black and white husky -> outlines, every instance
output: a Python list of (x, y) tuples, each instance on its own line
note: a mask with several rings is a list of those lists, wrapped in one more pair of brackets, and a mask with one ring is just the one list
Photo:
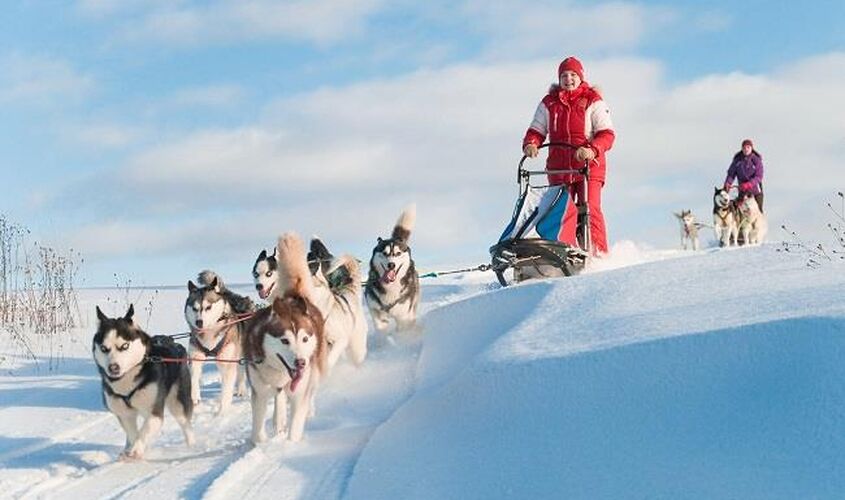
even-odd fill
[[(334, 257), (318, 237), (313, 237), (310, 243), (310, 249), (306, 257), (313, 287), (310, 298), (325, 319), (324, 332), (329, 346), (328, 363), (329, 370), (336, 364), (341, 355), (345, 353), (355, 365), (360, 365), (366, 357), (368, 328), (362, 304), (363, 300), (362, 278), (359, 264), (355, 258), (349, 255)], [(278, 283), (282, 264), (276, 257), (276, 250), (271, 256), (263, 249), (252, 268), (255, 285), (260, 297), (271, 303), (284, 292)]]
[(379, 237), (372, 253), (368, 278), (365, 288), (365, 296), (376, 330), (383, 332), (389, 328), (391, 318), (396, 321), (397, 330), (408, 329), (415, 325), (420, 296), (419, 276), (415, 267), (408, 242), (415, 223), (416, 213), (415, 206), (411, 205), (403, 211), (396, 223), (390, 239), (383, 239)]
[[(126, 434), (126, 443), (120, 459), (142, 459), (145, 451), (161, 428), (165, 406), (181, 427), (187, 444), (192, 445), (195, 439), (191, 425), (193, 406), (191, 398), (191, 380), (186, 363), (169, 363), (157, 362), (156, 358), (186, 359), (186, 349), (168, 337), (162, 336), (151, 337), (133, 323), (134, 308), (131, 304), (124, 318), (109, 318), (97, 307), (96, 312), (99, 323), (92, 345), (92, 352), (101, 377), (104, 404), (118, 419)], [(138, 416), (145, 418), (142, 427), (138, 429)]]
[[(249, 362), (247, 366), (252, 392), (252, 412), (253, 416), (252, 441), (257, 444), (266, 440), (265, 421), (268, 400), (274, 399), (274, 435), (287, 433), (290, 441), (298, 441), (302, 438), (306, 421), (314, 406), (314, 398), (320, 379), (326, 374), (328, 345), (323, 327), (324, 321), (319, 309), (312, 301), (314, 287), (302, 242), (295, 234), (285, 234), (278, 241), (278, 255), (280, 266), (278, 286), (279, 295), (273, 299), (270, 307), (262, 309), (250, 320), (242, 338), (244, 352)], [(288, 430), (288, 401), (291, 401), (291, 422)]]
[(735, 205), (728, 192), (725, 188), (716, 187), (714, 191), (713, 200), (713, 220), (715, 235), (720, 247), (733, 246), (737, 246), (737, 239), (739, 232), (738, 219), (739, 215)]
[(200, 400), (200, 382), (203, 360), (210, 358), (218, 359), (216, 363), (221, 379), (221, 392), (218, 414), (224, 414), (231, 405), (237, 382), (237, 396), (246, 395), (246, 385), (245, 370), (235, 361), (242, 357), (240, 337), (244, 322), (239, 322), (240, 316), (254, 312), (255, 308), (251, 300), (236, 294), (226, 288), (221, 279), (213, 271), (202, 271), (198, 277), (199, 286), (188, 280), (188, 295), (184, 309), (184, 315), (191, 332), (191, 340), (189, 346), (190, 357), (196, 361), (191, 363), (192, 391), (192, 399), (196, 405)]
[(278, 276), (278, 263), (276, 257), (275, 247), (272, 255), (268, 255), (267, 251), (262, 249), (255, 261), (252, 272), (255, 287), (259, 297), (263, 300), (267, 300), (271, 295), (275, 298), (276, 287)]

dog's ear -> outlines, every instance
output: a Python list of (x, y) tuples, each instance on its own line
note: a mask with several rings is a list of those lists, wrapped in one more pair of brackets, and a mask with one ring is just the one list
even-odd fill
[(308, 303), (305, 298), (299, 295), (292, 295), (289, 299), (294, 310), (298, 312), (303, 315), (308, 315), (309, 309)]
[(187, 284), (188, 290), (192, 293), (197, 291), (198, 289), (198, 287), (191, 281), (193, 280), (189, 280)]
[(98, 305), (97, 307), (96, 305), (96, 311), (97, 317), (100, 322), (102, 322), (108, 319), (106, 315), (102, 312)]
[(377, 237), (377, 244), (381, 245), (380, 244), (384, 241), (381, 237)]
[(130, 304), (128, 309), (123, 319), (130, 323), (133, 323), (132, 319), (134, 315), (134, 304)]
[(262, 250), (258, 256), (257, 259), (258, 261), (265, 260), (266, 260), (267, 256), (267, 254), (266, 249), (262, 249)]
[(277, 253), (277, 248), (275, 245), (273, 248), (273, 252), (271, 256), (269, 257), (275, 258)]
[(677, 218), (682, 218), (682, 215), (676, 212), (673, 212), (673, 215)]
[(219, 292), (218, 285), (218, 278), (216, 275), (213, 280), (209, 283), (208, 287), (216, 291), (217, 292)]
[(718, 194), (722, 189), (722, 188), (717, 186), (717, 187), (714, 188), (714, 194)]

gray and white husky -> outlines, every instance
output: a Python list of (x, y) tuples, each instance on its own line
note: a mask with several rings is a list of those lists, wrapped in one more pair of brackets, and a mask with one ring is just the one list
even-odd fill
[(713, 220), (715, 235), (720, 247), (732, 246), (736, 246), (739, 232), (738, 219), (739, 215), (735, 205), (728, 192), (725, 188), (716, 187), (714, 191), (713, 200)]
[[(199, 286), (188, 280), (188, 295), (184, 309), (184, 315), (191, 332), (191, 340), (189, 346), (190, 357), (196, 361), (191, 363), (192, 391), (192, 399), (195, 405), (200, 401), (200, 382), (202, 371), (203, 360), (210, 358), (217, 359), (216, 363), (221, 380), (221, 391), (218, 414), (223, 414), (230, 408), (234, 393), (240, 396), (246, 395), (246, 383), (245, 370), (233, 360), (239, 360), (242, 355), (240, 337), (244, 322), (237, 322), (240, 316), (254, 312), (255, 308), (251, 300), (236, 294), (226, 288), (221, 279), (213, 271), (202, 271), (198, 277)], [(234, 391), (237, 382), (237, 392)]]
[[(274, 399), (274, 435), (287, 434), (290, 441), (300, 441), (303, 435), (305, 423), (314, 406), (314, 397), (320, 381), (326, 372), (328, 346), (323, 327), (324, 323), (321, 313), (312, 301), (314, 286), (308, 267), (302, 242), (295, 234), (285, 234), (279, 240), (277, 253), (280, 262), (279, 295), (272, 300), (271, 306), (261, 310), (250, 320), (242, 338), (243, 350), (249, 362), (247, 366), (252, 392), (252, 442), (257, 444), (266, 440), (265, 420), (268, 400)], [(288, 430), (288, 399), (291, 403), (290, 426)]]
[(746, 244), (752, 244), (754, 245), (762, 243), (768, 231), (768, 226), (766, 216), (760, 210), (756, 200), (752, 194), (744, 194), (737, 200), (737, 204), (740, 215), (739, 230), (742, 241)]
[(415, 223), (416, 213), (415, 206), (411, 205), (403, 211), (395, 225), (390, 239), (383, 239), (379, 237), (372, 253), (368, 278), (365, 288), (365, 296), (376, 330), (383, 332), (387, 330), (392, 318), (395, 322), (398, 330), (409, 329), (415, 325), (420, 297), (419, 276), (414, 264), (408, 242)]
[[(156, 362), (156, 357), (186, 359), (185, 349), (168, 337), (162, 336), (151, 337), (133, 323), (134, 308), (131, 304), (123, 318), (109, 318), (97, 307), (96, 312), (99, 323), (92, 344), (92, 353), (102, 380), (102, 393), (105, 406), (117, 417), (126, 435), (126, 445), (119, 458), (133, 460), (142, 459), (146, 449), (159, 432), (163, 422), (165, 406), (181, 427), (187, 444), (193, 446), (194, 436), (191, 424), (193, 405), (191, 398), (191, 380), (186, 363), (170, 363)], [(142, 427), (138, 429), (138, 416), (145, 418)]]
[[(355, 365), (360, 365), (366, 357), (368, 328), (363, 308), (360, 266), (355, 258), (349, 255), (334, 257), (319, 238), (315, 236), (310, 243), (310, 249), (306, 257), (313, 287), (311, 299), (325, 319), (324, 331), (329, 346), (328, 357), (328, 369), (334, 367), (341, 355), (345, 353)], [(279, 280), (282, 264), (276, 257), (276, 250), (271, 256), (263, 249), (252, 268), (255, 285), (260, 297), (271, 303), (283, 293)]]
[(683, 210), (679, 213), (676, 212), (672, 214), (679, 220), (680, 226), (680, 230), (681, 246), (683, 250), (687, 249), (689, 243), (692, 249), (693, 250), (698, 250), (699, 246), (698, 232), (701, 225), (700, 223), (696, 222), (695, 217), (690, 210)]

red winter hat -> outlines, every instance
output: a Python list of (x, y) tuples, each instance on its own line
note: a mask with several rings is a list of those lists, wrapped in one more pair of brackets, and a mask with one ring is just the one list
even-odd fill
[(753, 143), (751, 139), (744, 139), (741, 144), (741, 147), (743, 147), (747, 145), (751, 146), (753, 149)]
[(576, 73), (583, 82), (585, 80), (584, 75), (584, 71), (582, 63), (578, 59), (574, 57), (570, 56), (563, 60), (560, 64), (558, 69), (558, 73), (559, 77), (564, 71), (572, 71)]

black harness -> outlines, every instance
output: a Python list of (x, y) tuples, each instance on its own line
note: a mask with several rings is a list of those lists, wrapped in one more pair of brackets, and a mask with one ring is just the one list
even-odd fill
[[(144, 381), (143, 380), (134, 387), (129, 393), (125, 395), (115, 392), (109, 384), (104, 381), (103, 386), (104, 390), (109, 396), (116, 397), (122, 399), (126, 406), (130, 408), (134, 408), (131, 403), (131, 399), (137, 391), (147, 385), (146, 376)], [(111, 381), (112, 379), (106, 376), (107, 379)]]
[(406, 291), (401, 294), (396, 300), (388, 304), (384, 304), (380, 299), (379, 296), (368, 289), (367, 292), (368, 295), (376, 300), (381, 308), (387, 312), (388, 312), (395, 306), (412, 298), (414, 294), (412, 287), (406, 287)]
[[(197, 339), (196, 335), (192, 333), (190, 340), (190, 344), (202, 352), (208, 357), (217, 357), (222, 349), (228, 344), (229, 338), (229, 330), (233, 325), (228, 325), (226, 332), (218, 342), (212, 349), (208, 349)], [(224, 316), (221, 320), (227, 320)]]

